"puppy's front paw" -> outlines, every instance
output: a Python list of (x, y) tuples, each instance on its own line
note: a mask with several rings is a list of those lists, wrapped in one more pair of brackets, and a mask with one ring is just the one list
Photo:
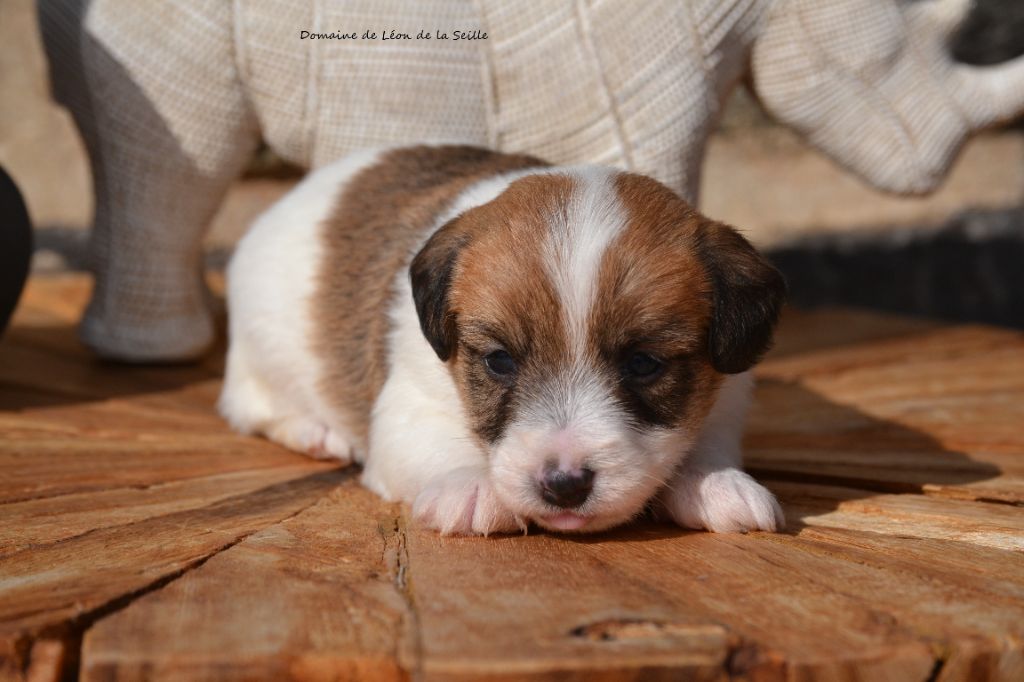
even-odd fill
[(784, 529), (785, 521), (781, 509), (773, 494), (747, 474), (737, 468), (727, 468), (716, 471), (704, 472), (683, 470), (674, 480), (662, 495), (662, 501), (671, 517), (681, 526), (718, 532), (744, 532), (754, 530), (774, 531)]
[(495, 494), (485, 470), (466, 468), (450, 472), (432, 481), (417, 497), (413, 505), (413, 516), (416, 521), (445, 535), (487, 535), (491, 533), (516, 532), (525, 525), (502, 505)]
[(326, 460), (336, 460), (342, 464), (350, 464), (352, 457), (352, 448), (350, 439), (343, 433), (310, 419), (294, 417), (287, 417), (268, 424), (264, 429), (265, 434), (269, 439), (295, 451), (304, 453), (312, 458)]

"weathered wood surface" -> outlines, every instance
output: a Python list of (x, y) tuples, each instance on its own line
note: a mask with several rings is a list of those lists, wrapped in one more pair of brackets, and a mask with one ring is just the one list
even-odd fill
[(85, 288), (77, 278), (34, 281), (14, 327), (0, 345), (0, 678), (48, 680), (71, 672), (87, 680), (374, 679), (864, 679), (923, 680), (1024, 679), (1024, 373), (1024, 336), (992, 328), (959, 327), (845, 311), (787, 314), (775, 353), (759, 370), (761, 383), (748, 441), (750, 465), (781, 498), (790, 527), (785, 534), (716, 535), (688, 532), (649, 521), (593, 537), (567, 538), (542, 533), (485, 539), (445, 538), (410, 527), (401, 507), (381, 502), (357, 485), (352, 472), (338, 472), (255, 439), (232, 436), (212, 411), (221, 371), (217, 356), (201, 367), (125, 368), (96, 363), (72, 339)]
[[(345, 477), (328, 465), (292, 455), (266, 442), (230, 435), (213, 411), (220, 375), (219, 359), (200, 367), (130, 368), (102, 364), (76, 343), (74, 326), (87, 290), (81, 277), (34, 281), (14, 324), (0, 343), (0, 676), (21, 674), (31, 654), (33, 671), (42, 670), (40, 660), (62, 661), (53, 648), (62, 640), (74, 639), (95, 619), (123, 604), (132, 595), (155, 588), (252, 533), (312, 505)], [(38, 637), (50, 643), (32, 647)]]
[(188, 576), (142, 598), (87, 632), (83, 652), (83, 679), (91, 680), (155, 678), (216, 681), (230, 677), (249, 679), (397, 679), (414, 658), (411, 614), (402, 591), (404, 559), (395, 506), (381, 504), (371, 493), (349, 482), (333, 491), (304, 513), (254, 534), (228, 552), (222, 552)]

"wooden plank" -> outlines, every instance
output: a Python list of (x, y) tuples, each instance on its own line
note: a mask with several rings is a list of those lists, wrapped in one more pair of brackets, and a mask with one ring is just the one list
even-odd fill
[(665, 528), (634, 528), (627, 531), (579, 541), (540, 534), (518, 537), (491, 538), (485, 545), (472, 538), (440, 538), (434, 533), (413, 530), (408, 537), (411, 582), (420, 630), (423, 679), (634, 679), (714, 679), (722, 676), (737, 641), (724, 624), (672, 606), (658, 588), (634, 575), (613, 570), (606, 560), (606, 551), (591, 552), (591, 543), (609, 540), (630, 553), (663, 535)]
[[(840, 548), (857, 561), (873, 564), (880, 560), (891, 569), (924, 576), (935, 575), (943, 582), (955, 587), (963, 599), (970, 599), (970, 592), (981, 591), (984, 600), (989, 600), (1001, 607), (1017, 607), (1024, 596), (1024, 568), (1019, 554), (985, 547), (975, 547), (965, 542), (915, 537), (834, 527), (804, 526), (796, 535), (799, 539), (819, 544), (832, 554), (836, 554)], [(881, 559), (870, 559), (871, 554)]]
[(952, 540), (969, 544), (1024, 553), (1024, 511), (1015, 506), (905, 494), (881, 494), (858, 489), (809, 483), (796, 483), (765, 480), (765, 484), (777, 495), (786, 515), (788, 526), (795, 531), (807, 526), (838, 528), (872, 532), (896, 537)]
[[(948, 679), (973, 679), (1018, 680), (1024, 676), (1024, 576), (1019, 554), (970, 545), (966, 543), (889, 536), (879, 533), (855, 533), (843, 530), (815, 529), (817, 537), (810, 533), (793, 538), (781, 535), (765, 535), (764, 541), (775, 545), (776, 556), (788, 556), (807, 563), (802, 568), (810, 578), (817, 572), (817, 580), (839, 594), (872, 606), (872, 616), (880, 619), (887, 628), (909, 631), (929, 644), (936, 659), (936, 670), (952, 663), (970, 674), (959, 678), (947, 671)], [(981, 675), (987, 665), (991, 676)]]
[(0, 525), (0, 557), (28, 548), (65, 540), (97, 529), (128, 525), (150, 518), (198, 508), (241, 495), (248, 494), (320, 471), (330, 469), (330, 465), (299, 460), (288, 465), (228, 472), (142, 486), (133, 486), (62, 495), (0, 505), (4, 523)]
[(838, 483), (895, 492), (912, 491), (957, 498), (1024, 503), (1024, 434), (1017, 425), (1024, 422), (1024, 334), (982, 327), (955, 327), (920, 333), (912, 336), (805, 353), (767, 361), (758, 369), (759, 387), (747, 437), (748, 464), (759, 475)]
[(403, 592), (405, 568), (395, 505), (387, 505), (351, 480), (299, 515), (257, 533), (169, 585), (134, 602), (125, 609), (99, 622), (86, 633), (82, 655), (82, 680), (138, 679), (185, 680), (358, 680), (404, 679), (414, 654), (414, 630)]
[[(807, 526), (800, 530), (799, 537), (816, 543), (819, 549), (838, 559), (875, 567), (882, 561), (889, 570), (946, 584), (953, 590), (955, 601), (988, 604), (995, 614), (1020, 619), (1021, 604), (1024, 597), (1024, 570), (1019, 554), (1004, 551), (973, 547), (968, 543), (940, 540), (909, 538), (904, 534), (916, 532), (912, 523), (901, 533), (893, 536), (887, 533)], [(945, 615), (957, 619), (957, 614), (929, 613), (929, 609), (942, 609), (949, 599), (937, 603), (923, 602), (918, 606), (907, 605), (901, 618), (910, 621), (916, 619), (915, 630), (931, 642), (937, 662), (929, 679), (951, 681), (1001, 680), (1009, 682), (1024, 678), (1024, 651), (1018, 628), (1011, 627), (1000, 633), (998, 622), (982, 633), (972, 631), (948, 632)], [(872, 592), (870, 597), (885, 602), (886, 595)]]
[(78, 653), (74, 635), (85, 630), (82, 676), (87, 679), (395, 679), (631, 679), (744, 677), (762, 679), (1024, 679), (1024, 563), (1021, 556), (1024, 443), (1017, 424), (1024, 421), (1024, 336), (1014, 333), (842, 312), (786, 313), (776, 350), (760, 370), (761, 384), (748, 442), (751, 463), (783, 500), (791, 525), (791, 535), (714, 536), (647, 522), (593, 537), (524, 536), (453, 539), (406, 528), (395, 507), (379, 501), (349, 478), (262, 441), (232, 436), (213, 411), (221, 368), (219, 357), (194, 368), (117, 368), (97, 363), (75, 342), (73, 328), (85, 296), (81, 277), (32, 282), (15, 328), (0, 345), (0, 501), (0, 670), (0, 679), (32, 672), (50, 680)]
[(978, 656), (1017, 656), (1024, 633), (1023, 577), (1017, 555), (950, 542), (941, 544), (941, 551), (995, 563), (1013, 576), (1013, 582), (993, 581), (992, 577), (935, 569), (925, 562), (890, 561), (890, 555), (841, 546), (836, 536), (827, 541), (781, 535), (716, 535), (683, 532), (663, 526), (638, 527), (575, 541), (543, 535), (509, 538), (484, 543), (475, 539), (443, 539), (429, 533), (409, 534), (410, 573), (422, 636), (423, 669), (427, 677), (475, 679), (525, 675), (544, 676), (575, 672), (583, 679), (610, 667), (642, 680), (657, 672), (670, 676), (697, 672), (685, 658), (701, 635), (715, 642), (698, 671), (794, 679), (928, 679), (943, 651), (954, 652), (961, 641), (970, 641)]
[(259, 529), (303, 510), (339, 483), (345, 474), (330, 469), (220, 500), (215, 503), (123, 525), (97, 529), (59, 542), (30, 548), (5, 556), (0, 564), (0, 660), (24, 657), (26, 643), (41, 633), (71, 627), (81, 627), (132, 594), (150, 589)]
[[(481, 590), (495, 558), (507, 557), (507, 542), (533, 542), (536, 538), (469, 539), (469, 554), (437, 556), (432, 569), (461, 584), (463, 572), (480, 573), (466, 585), (464, 611), (426, 624), (409, 612), (404, 592), (420, 580), (421, 564), (411, 564), (405, 554), (406, 531), (398, 525), (396, 510), (353, 483), (294, 518), (253, 535), (162, 590), (149, 594), (89, 629), (83, 648), (83, 680), (134, 679), (143, 671), (154, 679), (385, 679), (456, 674), (459, 670), (438, 669), (434, 660), (426, 670), (421, 669), (416, 636), (444, 636), (444, 632), (485, 625), (488, 635), (499, 631), (489, 621), (506, 619), (510, 610), (522, 615), (521, 629), (487, 645), (498, 649), (512, 638), (541, 639), (542, 656), (520, 656), (513, 665), (473, 673), (538, 673), (576, 671), (593, 680), (596, 672), (642, 675), (684, 670), (700, 679), (719, 677), (729, 648), (725, 631), (715, 623), (590, 621), (576, 634), (560, 631), (573, 607), (560, 598), (537, 610), (536, 584), (519, 584), (514, 591), (506, 588), (516, 577), (510, 574)], [(623, 584), (617, 591), (591, 595), (591, 607), (613, 616), (632, 602), (648, 602), (644, 594)], [(546, 578), (539, 570), (534, 577), (554, 585), (569, 566), (548, 560), (559, 568)], [(496, 598), (502, 603), (493, 615), (471, 604)], [(625, 642), (612, 656), (607, 653), (609, 637)], [(416, 587), (419, 600), (433, 601), (432, 591)], [(479, 634), (464, 643), (468, 651), (478, 644)], [(558, 639), (544, 643), (553, 626)], [(515, 566), (518, 573), (531, 572), (529, 566)]]
[[(473, 661), (430, 660), (431, 638), (424, 642), (427, 676), (572, 673), (587, 677), (595, 670), (611, 670), (645, 679), (658, 673), (712, 674), (738, 655), (749, 656), (761, 643), (738, 640), (730, 629), (719, 626), (721, 614), (702, 622), (689, 612), (660, 609), (662, 586), (644, 584), (663, 572), (675, 575), (682, 566), (670, 564), (645, 575), (623, 575), (612, 581), (603, 563), (609, 551), (628, 552), (632, 542), (647, 538), (624, 530), (615, 547), (588, 557), (571, 552), (581, 544), (553, 537), (442, 541), (429, 533), (414, 533), (409, 575), (414, 586), (422, 633), (439, 636), (461, 656), (475, 651)], [(250, 555), (253, 543), (272, 537), (279, 544), (278, 530), (268, 528), (163, 590), (148, 596), (96, 626), (98, 669), (119, 667), (128, 679), (140, 665), (172, 678), (251, 677), (264, 668), (272, 678), (284, 659), (309, 656), (308, 640), (281, 652), (282, 642), (324, 620), (322, 601), (309, 595), (314, 588), (304, 578), (295, 589), (303, 598), (290, 596), (291, 580), (283, 580), (281, 563), (274, 562), (265, 578), (262, 554)], [(890, 557), (878, 568), (897, 574), (907, 572), (941, 577), (959, 592), (984, 590), (986, 604), (1024, 603), (1024, 573), (1019, 562), (1006, 562), (1003, 553), (985, 555), (952, 550), (942, 543), (907, 560), (908, 547), (882, 534), (869, 547), (905, 559), (896, 566)], [(942, 515), (926, 532), (941, 527), (942, 518), (964, 523), (983, 505), (907, 496), (882, 496), (873, 504), (898, 508), (904, 536), (922, 529), (921, 517)], [(324, 519), (345, 518), (345, 528), (354, 532), (350, 521), (368, 513), (384, 519), (388, 509), (363, 491), (355, 491), (358, 507), (341, 496), (332, 501), (333, 509), (311, 509), (283, 526), (302, 525), (306, 542), (324, 532)], [(867, 492), (774, 484), (794, 516), (837, 500), (842, 504)], [(217, 620), (209, 615), (210, 603), (249, 603), (255, 600), (251, 587), (233, 588), (241, 575), (254, 575), (255, 584), (281, 584), (287, 609), (274, 598)], [(278, 617), (271, 636), (225, 642), (219, 632), (238, 633), (242, 616), (258, 617), (264, 611), (293, 613), (294, 619), (282, 625)], [(853, 505), (841, 510), (832, 526), (868, 527), (880, 518), (875, 509)], [(786, 584), (785, 571), (794, 571), (805, 560), (795, 555), (782, 568), (753, 564), (748, 589), (760, 579)], [(863, 618), (880, 618), (890, 603), (866, 591), (847, 598), (869, 603), (861, 608)], [(842, 535), (824, 536), (819, 532), (809, 539), (830, 541), (824, 549), (814, 543), (814, 552), (835, 558)], [(694, 536), (655, 526), (646, 529), (647, 535), (685, 543)], [(354, 556), (329, 545), (317, 547), (316, 561), (330, 564), (333, 556)], [(819, 623), (795, 622), (790, 626), (810, 638), (820, 635)], [(987, 573), (967, 570), (966, 557), (984, 561)], [(322, 583), (324, 600), (338, 589), (333, 578)], [(312, 561), (303, 548), (290, 545), (289, 556)], [(466, 628), (486, 641), (463, 644)], [(184, 613), (164, 628), (159, 614)], [(833, 587), (819, 584), (815, 599), (825, 599)], [(518, 551), (516, 544), (540, 541), (542, 547)], [(843, 541), (857, 548), (872, 534), (853, 535), (857, 542)], [(983, 528), (960, 538), (971, 542), (982, 536)], [(469, 552), (452, 551), (451, 543), (467, 544)], [(522, 652), (524, 639), (543, 645)], [(377, 555), (363, 548), (354, 551), (356, 558)], [(934, 661), (928, 653), (921, 669), (931, 671)], [(937, 568), (933, 556), (942, 556), (948, 565)], [(422, 542), (434, 554), (418, 556)], [(440, 593), (433, 581), (440, 575), (445, 581)], [(607, 644), (610, 639), (629, 643), (616, 648)], [(865, 660), (888, 650), (863, 653)], [(992, 647), (971, 655), (991, 656)], [(812, 502), (797, 505), (798, 494)], [(879, 533), (892, 532), (892, 526), (880, 526)], [(901, 672), (906, 660), (893, 662)], [(470, 613), (460, 611), (478, 603)], [(331, 658), (321, 651), (320, 660)]]
[[(30, 443), (6, 443), (0, 446), (0, 470), (4, 482), (0, 486), (0, 502), (15, 502), (67, 494), (130, 487), (141, 487), (223, 473), (290, 466), (303, 461), (302, 456), (260, 439), (239, 437), (224, 433), (217, 435), (192, 434), (159, 438), (131, 437), (124, 438), (102, 437), (96, 439), (65, 437)], [(315, 471), (331, 465), (308, 461), (309, 471)]]
[[(826, 660), (838, 650), (853, 659), (882, 660), (889, 672), (925, 674), (932, 664), (927, 648), (910, 636), (864, 632), (863, 611), (820, 589), (790, 591), (793, 576), (756, 556), (748, 546), (756, 539), (687, 534), (664, 526), (648, 526), (575, 541), (543, 535), (499, 540), (484, 546), (472, 539), (442, 539), (431, 533), (411, 533), (409, 541), (412, 582), (422, 636), (423, 668), (427, 679), (491, 679), (572, 675), (583, 680), (600, 670), (613, 670), (626, 679), (720, 675), (731, 665), (734, 671), (776, 677), (784, 672), (784, 662), (797, 655)], [(776, 624), (770, 627), (764, 619), (800, 626), (803, 637)], [(778, 639), (781, 630), (792, 640), (786, 649)], [(821, 639), (832, 642), (826, 656)]]
[[(196, 367), (125, 367), (100, 362), (77, 343), (74, 326), (85, 300), (85, 277), (33, 278), (12, 328), (0, 343), (0, 527), (0, 668), (15, 676), (42, 676), (66, 658), (46, 654), (71, 646), (76, 657), (75, 631), (131, 596), (161, 583), (250, 533), (307, 507), (342, 479), (330, 464), (309, 460), (265, 441), (233, 435), (213, 409), (219, 388), (222, 360), (216, 357)], [(57, 639), (32, 641), (40, 632)]]
[(0, 428), (9, 440), (57, 435), (105, 438), (108, 434), (145, 436), (152, 432), (203, 433), (225, 433), (224, 422), (212, 408), (220, 382), (216, 384), (184, 387), (176, 390), (130, 396), (78, 400), (43, 390), (0, 386)]

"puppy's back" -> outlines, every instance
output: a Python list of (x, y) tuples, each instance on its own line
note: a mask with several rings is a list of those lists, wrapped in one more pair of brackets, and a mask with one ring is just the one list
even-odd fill
[(228, 271), (228, 296), (231, 340), (221, 410), (236, 429), (245, 432), (267, 432), (269, 426), (290, 419), (324, 424), (347, 437), (357, 452), (365, 447), (370, 409), (387, 375), (387, 344), (396, 278), (406, 269), (415, 251), (467, 189), (491, 176), (546, 165), (533, 157), (503, 154), (469, 146), (447, 145), (360, 152), (313, 172), (290, 193), (256, 221), (237, 248)]

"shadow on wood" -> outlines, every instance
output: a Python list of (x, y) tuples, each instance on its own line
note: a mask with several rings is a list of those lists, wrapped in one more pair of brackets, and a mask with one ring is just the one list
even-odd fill
[(220, 381), (223, 373), (224, 345), (219, 343), (200, 364), (165, 364), (129, 365), (101, 360), (78, 342), (76, 326), (70, 323), (38, 326), (15, 326), (9, 330), (0, 344), (0, 411), (40, 407), (67, 406), (126, 397), (180, 390), (195, 385)]
[(813, 480), (818, 483), (859, 486), (882, 492), (926, 493), (932, 485), (959, 485), (990, 479), (1001, 473), (997, 466), (971, 459), (966, 453), (949, 449), (928, 433), (887, 420), (878, 419), (856, 408), (836, 403), (800, 384), (763, 378), (758, 384), (757, 399), (748, 427), (746, 447), (752, 461), (750, 468), (759, 476), (783, 480)]

